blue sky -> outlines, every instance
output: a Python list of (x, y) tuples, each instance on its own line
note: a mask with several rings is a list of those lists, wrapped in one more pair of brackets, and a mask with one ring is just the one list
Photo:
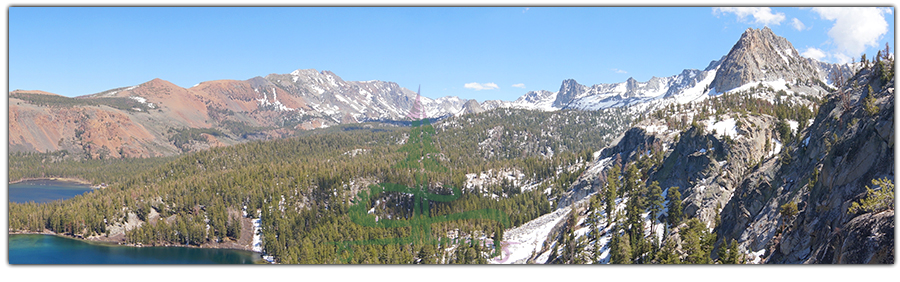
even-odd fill
[(513, 100), (531, 90), (557, 91), (563, 80), (572, 78), (585, 85), (621, 82), (631, 77), (643, 82), (654, 76), (672, 76), (687, 68), (702, 69), (727, 53), (746, 28), (770, 27), (777, 35), (787, 38), (801, 54), (830, 62), (842, 62), (866, 52), (870, 58), (888, 42), (894, 47), (894, 8), (851, 11), (841, 7), (834, 10), (783, 7), (743, 9), (700, 7), (637, 8), (609, 7), (475, 7), (434, 7), (424, 8), (370, 7), (175, 8), (13, 7), (9, 8), (9, 89), (42, 90), (68, 96), (79, 96), (142, 83), (159, 77), (186, 88), (207, 80), (230, 79), (242, 80), (274, 73), (288, 73), (296, 69), (330, 70), (347, 81), (366, 80), (392, 81), (414, 91), (421, 84), (423, 95), (434, 98), (451, 95), (481, 101), (492, 99)]

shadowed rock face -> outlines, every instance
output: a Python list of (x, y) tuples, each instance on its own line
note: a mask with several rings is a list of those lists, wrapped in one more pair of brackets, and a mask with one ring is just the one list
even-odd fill
[(890, 264), (894, 263), (894, 210), (889, 210), (877, 213), (869, 213), (856, 217), (848, 223), (845, 233), (843, 245), (840, 252), (840, 256), (831, 262), (838, 263), (865, 264)]
[(798, 79), (804, 82), (813, 78), (820, 78), (821, 76), (817, 69), (807, 58), (803, 58), (799, 54), (785, 38), (777, 36), (767, 27), (760, 29), (747, 29), (739, 40), (721, 62), (716, 76), (711, 85), (717, 92), (724, 92), (754, 81), (771, 81), (782, 79), (791, 84), (795, 83)]
[(560, 108), (565, 106), (575, 98), (586, 91), (587, 91), (587, 87), (583, 85), (578, 84), (574, 79), (568, 79), (563, 81), (558, 92), (556, 99), (551, 106), (555, 107)]
[[(870, 70), (864, 70), (850, 80), (863, 87), (847, 88), (852, 106), (846, 110), (841, 107), (839, 99), (831, 99), (820, 107), (818, 116), (806, 132), (799, 135), (798, 141), (786, 147), (792, 158), (788, 164), (764, 164), (754, 170), (735, 192), (733, 197), (721, 212), (722, 223), (717, 230), (720, 244), (725, 240), (736, 239), (744, 250), (756, 252), (765, 249), (764, 263), (893, 263), (893, 211), (848, 214), (848, 209), (852, 203), (866, 197), (866, 186), (872, 186), (871, 179), (886, 177), (893, 180), (894, 163), (893, 146), (893, 103), (894, 99), (893, 80), (884, 85)], [(797, 203), (799, 212), (796, 216), (786, 218), (780, 214), (780, 206), (792, 202)], [(874, 114), (866, 113), (861, 100), (871, 94), (880, 110)], [(872, 86), (874, 93), (866, 91), (868, 85)]]

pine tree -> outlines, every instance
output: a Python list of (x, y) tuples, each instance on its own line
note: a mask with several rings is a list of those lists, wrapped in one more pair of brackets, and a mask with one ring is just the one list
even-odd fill
[(707, 247), (709, 239), (705, 225), (697, 219), (694, 218), (687, 221), (687, 228), (683, 229), (679, 232), (683, 241), (682, 248), (687, 255), (684, 263), (693, 264), (705, 264), (709, 263), (709, 251), (711, 248)]
[(503, 232), (504, 234), (503, 226), (498, 223), (495, 228), (494, 237), (492, 238), (493, 240), (494, 247), (496, 254), (494, 255), (502, 255), (502, 250)]
[(632, 256), (631, 245), (628, 234), (619, 234), (618, 229), (614, 234), (611, 242), (610, 259), (610, 264), (632, 264), (631, 260)]
[(626, 168), (625, 179), (623, 185), (623, 194), (631, 194), (632, 196), (637, 193), (640, 177), (640, 172), (635, 163), (629, 163)]
[(669, 225), (674, 227), (680, 223), (683, 217), (683, 211), (681, 199), (681, 194), (679, 191), (679, 187), (674, 186), (669, 188), (668, 195), (669, 204), (668, 205), (668, 215), (667, 217)]
[(675, 251), (676, 247), (674, 241), (669, 240), (664, 243), (663, 247), (658, 250), (657, 255), (657, 259), (659, 263), (664, 264), (680, 264), (681, 260)]
[(618, 182), (620, 167), (617, 163), (612, 168), (608, 170), (607, 179), (607, 184), (605, 196), (606, 207), (607, 225), (608, 227), (613, 221), (615, 208), (616, 204), (615, 201), (617, 197), (617, 191), (619, 188)]
[(853, 202), (848, 210), (848, 214), (856, 213), (861, 211), (866, 212), (872, 212), (890, 209), (894, 209), (894, 189), (895, 187), (892, 181), (888, 178), (884, 178), (880, 179), (873, 179), (872, 184), (881, 189), (875, 190), (866, 185), (867, 197), (857, 202)]
[(717, 257), (717, 262), (720, 264), (730, 264), (731, 258), (731, 254), (727, 244), (730, 243), (726, 241), (721, 245), (719, 247), (716, 252), (718, 259)]
[(648, 188), (648, 195), (649, 207), (651, 223), (651, 227), (656, 220), (659, 216), (664, 204), (664, 200), (662, 197), (662, 191), (657, 181), (652, 181)]
[(873, 116), (878, 113), (879, 109), (879, 107), (875, 104), (876, 100), (874, 97), (874, 91), (871, 85), (868, 85), (868, 92), (865, 99), (864, 100), (864, 107), (866, 111), (869, 115)]
[(643, 250), (642, 246), (643, 236), (643, 223), (640, 215), (642, 212), (639, 208), (635, 196), (632, 196), (627, 203), (626, 210), (626, 221), (623, 229), (625, 229), (625, 237), (629, 238), (630, 245), (629, 249), (634, 257), (631, 257), (632, 260), (641, 255)]
[(731, 260), (730, 262), (734, 264), (743, 264), (744, 262), (744, 258), (743, 254), (739, 251), (739, 247), (737, 242), (733, 239), (732, 239), (730, 244), (729, 247), (729, 251)]

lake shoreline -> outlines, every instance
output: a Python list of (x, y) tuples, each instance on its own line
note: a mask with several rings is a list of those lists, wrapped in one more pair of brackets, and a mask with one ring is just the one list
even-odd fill
[(117, 234), (109, 237), (101, 235), (97, 235), (86, 237), (75, 235), (63, 234), (57, 233), (47, 229), (40, 231), (33, 231), (13, 230), (8, 232), (8, 235), (48, 235), (82, 241), (87, 243), (107, 245), (112, 246), (135, 247), (141, 248), (146, 247), (177, 247), (201, 249), (217, 249), (243, 251), (250, 252), (260, 256), (260, 263), (265, 264), (269, 264), (263, 258), (264, 253), (252, 250), (252, 246), (246, 245), (242, 245), (234, 241), (226, 242), (207, 242), (199, 246), (193, 245), (171, 244), (154, 245), (134, 244), (125, 242), (124, 234)]
[[(190, 245), (170, 242), (153, 244), (129, 243), (126, 239), (124, 231), (135, 228), (126, 223), (124, 227), (120, 224), (106, 226), (108, 234), (95, 235), (63, 233), (59, 233), (43, 227), (39, 230), (15, 229), (8, 229), (8, 235), (50, 235), (55, 237), (73, 239), (86, 243), (113, 246), (138, 247), (176, 247), (200, 249), (214, 249), (244, 251), (257, 255), (260, 260), (265, 253), (254, 249), (253, 244), (254, 233), (258, 232), (249, 218), (244, 217), (240, 220), (241, 224), (241, 236), (236, 240), (230, 238), (219, 241), (207, 241), (199, 245)], [(42, 178), (25, 178), (11, 181), (10, 184), (26, 183), (30, 181), (48, 181), (38, 184), (32, 188), (26, 188), (22, 191), (33, 189), (42, 190), (38, 187), (71, 186), (69, 185), (55, 182), (66, 182), (70, 184), (78, 184), (82, 187), (79, 191), (90, 191), (100, 188), (100, 186), (84, 187), (91, 182), (78, 178), (50, 177)], [(152, 214), (146, 223), (151, 223), (158, 219)], [(136, 220), (143, 222), (135, 218), (130, 220)], [(14, 202), (11, 198), (10, 203)]]
[(66, 182), (72, 182), (86, 185), (90, 185), (92, 189), (97, 189), (102, 188), (101, 185), (94, 185), (93, 182), (83, 179), (79, 178), (65, 177), (41, 177), (37, 178), (23, 178), (7, 182), (9, 184), (15, 184), (28, 181), (33, 181), (46, 180)]
[(255, 262), (258, 264), (269, 264), (262, 257), (263, 253), (257, 252), (252, 250), (248, 247), (243, 246), (237, 247), (219, 246), (219, 245), (228, 243), (206, 243), (200, 246), (175, 244), (155, 245), (149, 245), (125, 243), (117, 238), (114, 238), (102, 236), (93, 236), (85, 238), (80, 236), (74, 236), (66, 234), (60, 234), (46, 229), (40, 232), (32, 231), (9, 231), (7, 235), (47, 235), (56, 237), (76, 240), (87, 243), (109, 246), (132, 247), (138, 248), (153, 247), (174, 247), (181, 248), (204, 249), (215, 249), (241, 251), (249, 252), (259, 256), (258, 260)]
[[(55, 264), (196, 264), (267, 264), (259, 253), (238, 249), (216, 248), (206, 248), (191, 246), (174, 245), (164, 246), (143, 246), (82, 239), (77, 237), (59, 234), (46, 230), (41, 232), (27, 231), (16, 231), (10, 232), (9, 241), (24, 242), (16, 248), (15, 255), (10, 249), (10, 264), (48, 265)], [(88, 260), (79, 259), (83, 255), (88, 255)], [(73, 249), (65, 246), (85, 246)], [(31, 251), (36, 251), (35, 257), (31, 255)], [(161, 258), (160, 254), (171, 254)], [(73, 250), (78, 254), (67, 252)], [(48, 252), (54, 255), (47, 256)], [(37, 244), (25, 242), (38, 242)]]
[(107, 236), (97, 235), (89, 237), (77, 236), (65, 234), (60, 234), (46, 229), (40, 232), (34, 231), (20, 231), (22, 230), (9, 231), (7, 235), (48, 235), (96, 243), (100, 243), (119, 246), (138, 247), (181, 247), (207, 249), (220, 249), (239, 250), (262, 254), (262, 253), (254, 251), (248, 246), (243, 246), (233, 242), (217, 243), (205, 243), (199, 246), (193, 245), (172, 244), (156, 245), (133, 244), (124, 242), (123, 238), (116, 238), (122, 236), (105, 237)]

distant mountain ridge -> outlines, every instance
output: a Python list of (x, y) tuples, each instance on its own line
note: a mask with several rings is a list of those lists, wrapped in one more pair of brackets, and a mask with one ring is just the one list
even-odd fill
[[(594, 110), (648, 103), (655, 105), (680, 104), (702, 100), (708, 97), (758, 83), (775, 84), (791, 92), (817, 95), (826, 92), (832, 72), (842, 71), (845, 77), (849, 77), (858, 66), (823, 63), (807, 58), (801, 57), (788, 40), (773, 33), (767, 26), (761, 29), (748, 28), (728, 54), (716, 61), (712, 61), (705, 70), (686, 69), (679, 74), (666, 77), (653, 77), (644, 83), (631, 78), (619, 83), (597, 84), (589, 87), (578, 83), (571, 79), (564, 80), (557, 92), (542, 95), (540, 99), (531, 99), (525, 102), (505, 104), (511, 107), (551, 110), (566, 109)], [(552, 107), (542, 106), (548, 104)]]
[[(281, 138), (302, 130), (369, 121), (403, 120), (416, 99), (416, 93), (393, 82), (377, 81), (345, 81), (332, 72), (309, 69), (299, 69), (287, 74), (271, 74), (246, 80), (220, 80), (203, 82), (189, 88), (183, 88), (159, 78), (139, 85), (111, 89), (100, 93), (73, 98), (58, 96), (47, 98), (31, 95), (38, 91), (14, 91), (10, 93), (10, 151), (59, 151), (82, 152), (93, 158), (107, 157), (168, 155), (249, 140)], [(563, 109), (596, 110), (615, 107), (636, 106), (645, 112), (669, 104), (681, 104), (703, 100), (708, 97), (757, 85), (784, 90), (788, 93), (819, 96), (828, 91), (831, 73), (842, 71), (849, 77), (855, 66), (824, 63), (801, 57), (787, 40), (775, 35), (769, 28), (757, 29), (747, 29), (728, 54), (702, 70), (687, 69), (673, 76), (652, 78), (644, 83), (631, 78), (624, 82), (584, 86), (572, 79), (565, 79), (557, 91), (530, 91), (514, 101), (489, 100), (480, 103), (451, 96), (434, 99), (422, 97), (421, 102), (429, 119), (506, 108), (552, 111)], [(109, 131), (113, 123), (129, 128), (129, 132)], [(98, 116), (107, 116), (114, 120), (92, 121)], [(185, 136), (191, 136), (187, 142), (173, 142)], [(215, 133), (203, 135), (193, 134), (201, 131)]]

